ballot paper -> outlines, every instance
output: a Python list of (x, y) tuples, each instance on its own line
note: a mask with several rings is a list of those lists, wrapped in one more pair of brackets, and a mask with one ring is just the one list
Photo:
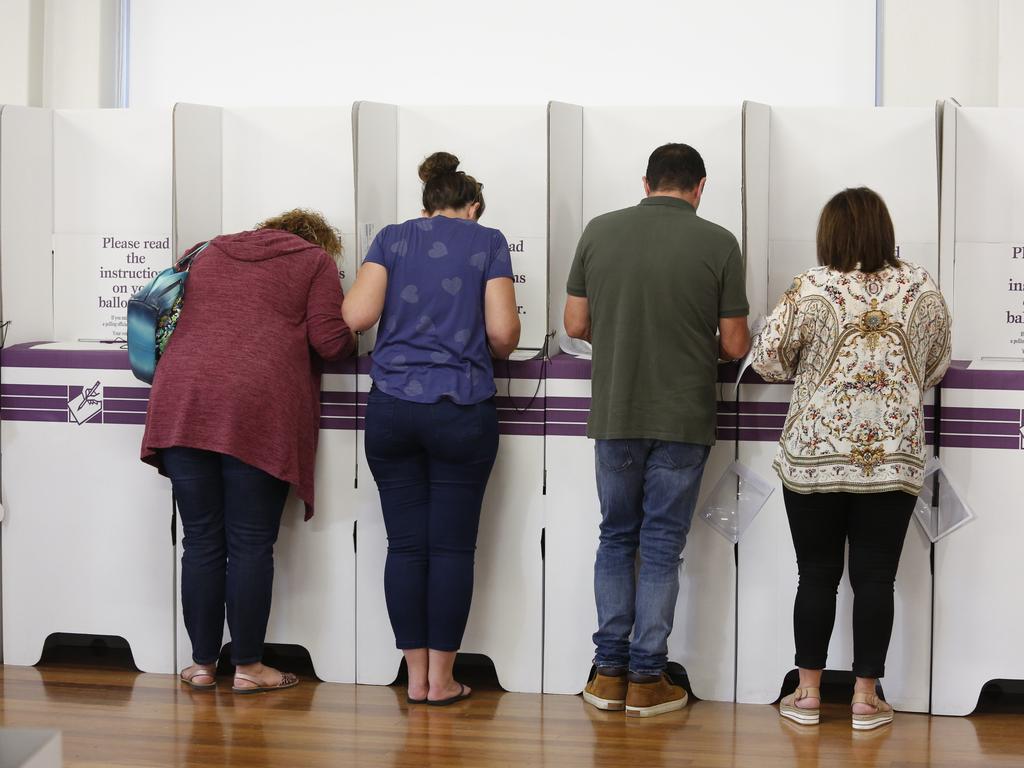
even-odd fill
[[(751, 348), (746, 355), (740, 362), (739, 369), (735, 385), (738, 388), (743, 375), (751, 363), (754, 349), (752, 344)], [(767, 325), (767, 318), (763, 315), (759, 315), (751, 328), (750, 334), (752, 339), (755, 339)]]
[(558, 337), (559, 348), (563, 352), (580, 359), (592, 359), (592, 345), (585, 340), (573, 338), (563, 332), (559, 332)]

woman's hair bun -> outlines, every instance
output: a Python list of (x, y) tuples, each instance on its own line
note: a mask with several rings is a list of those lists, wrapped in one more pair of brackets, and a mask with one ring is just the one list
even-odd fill
[(455, 173), (460, 163), (459, 159), (455, 156), (449, 153), (441, 151), (442, 152), (436, 152), (426, 158), (420, 165), (418, 169), (419, 178), (422, 182), (426, 183), (435, 178), (445, 175)]

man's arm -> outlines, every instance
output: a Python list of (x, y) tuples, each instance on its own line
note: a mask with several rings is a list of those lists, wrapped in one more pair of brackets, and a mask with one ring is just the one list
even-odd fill
[(719, 341), (719, 357), (723, 360), (733, 360), (742, 359), (751, 348), (751, 339), (746, 316), (739, 317), (723, 317), (719, 319), (720, 336)]
[(570, 337), (591, 341), (591, 324), (588, 298), (575, 296), (570, 294), (567, 298), (564, 314), (564, 324), (566, 332)]

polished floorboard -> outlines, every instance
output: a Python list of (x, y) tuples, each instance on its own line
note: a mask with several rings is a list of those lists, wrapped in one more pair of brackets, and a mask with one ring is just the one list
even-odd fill
[(796, 766), (949, 766), (1024, 766), (1024, 714), (986, 712), (966, 718), (942, 718), (898, 713), (893, 726), (866, 733), (851, 732), (848, 708), (837, 702), (825, 704), (821, 727), (799, 727), (779, 718), (774, 707), (696, 702), (683, 711), (645, 720), (626, 719), (621, 713), (600, 713), (573, 696), (510, 694), (485, 685), (468, 701), (444, 709), (405, 704), (404, 688), (329, 684), (306, 679), (296, 689), (264, 695), (233, 696), (229, 677), (221, 678), (219, 690), (199, 692), (180, 686), (173, 676), (148, 674), (111, 666), (63, 663), (33, 667), (0, 667), (0, 723), (4, 726), (54, 728), (63, 731), (64, 763), (70, 768), (136, 766), (392, 766), (396, 768), (524, 766), (645, 768), (649, 766), (792, 768)]

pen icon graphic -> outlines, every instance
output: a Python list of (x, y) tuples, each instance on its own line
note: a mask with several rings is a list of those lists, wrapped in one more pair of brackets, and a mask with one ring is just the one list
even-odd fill
[(100, 382), (96, 381), (94, 385), (87, 389), (83, 390), (82, 395), (82, 400), (75, 409), (80, 411), (82, 407), (87, 404), (94, 405), (98, 402), (95, 398), (100, 388)]

